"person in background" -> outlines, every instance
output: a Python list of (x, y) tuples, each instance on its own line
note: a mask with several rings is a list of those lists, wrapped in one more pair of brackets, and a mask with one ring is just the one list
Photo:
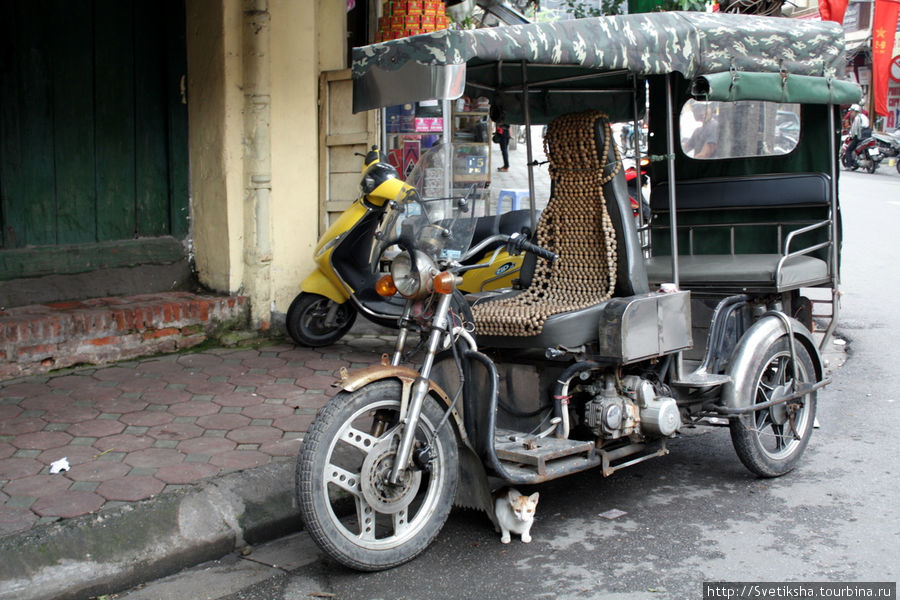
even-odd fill
[(854, 162), (856, 159), (853, 153), (860, 142), (871, 134), (868, 118), (862, 113), (859, 104), (852, 104), (848, 110), (848, 113), (851, 123), (849, 131), (850, 140), (846, 150), (846, 154), (853, 157)]
[(689, 156), (696, 159), (707, 159), (715, 157), (718, 149), (718, 121), (709, 102), (695, 102), (692, 107), (694, 118), (700, 124), (692, 135), (683, 145), (684, 152)]
[(510, 129), (509, 124), (501, 123), (497, 125), (496, 130), (495, 130), (497, 142), (500, 146), (503, 162), (503, 166), (497, 169), (501, 172), (507, 172), (509, 168), (509, 154), (508, 150), (510, 138)]

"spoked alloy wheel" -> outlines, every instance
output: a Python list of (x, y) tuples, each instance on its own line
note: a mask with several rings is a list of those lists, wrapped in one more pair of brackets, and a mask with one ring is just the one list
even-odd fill
[[(325, 346), (334, 343), (346, 334), (352, 326), (356, 317), (356, 312), (350, 300), (339, 305), (325, 296), (303, 292), (294, 299), (288, 310), (286, 317), (286, 328), (291, 338), (298, 344), (311, 347)], [(326, 323), (329, 313), (335, 307), (334, 321), (330, 324)]]
[[(730, 427), (733, 444), (740, 459), (749, 470), (763, 477), (776, 477), (791, 471), (800, 459), (811, 437), (816, 410), (816, 392), (803, 397), (731, 419)], [(752, 404), (761, 404), (792, 393), (793, 369), (787, 337), (780, 337), (772, 343), (755, 366)], [(800, 382), (813, 382), (815, 371), (807, 350), (799, 342), (795, 345)]]
[(389, 480), (399, 440), (397, 421), (401, 395), (400, 383), (392, 380), (375, 382), (353, 393), (340, 393), (318, 414), (303, 442), (297, 465), (297, 495), (301, 514), (313, 539), (331, 557), (352, 568), (368, 571), (385, 569), (407, 562), (425, 550), (439, 532), (447, 518), (454, 498), (458, 477), (456, 437), (449, 422), (435, 435), (435, 428), (443, 413), (431, 397), (426, 398), (418, 425), (414, 448), (429, 445), (432, 459), (425, 470), (409, 470), (393, 485)]

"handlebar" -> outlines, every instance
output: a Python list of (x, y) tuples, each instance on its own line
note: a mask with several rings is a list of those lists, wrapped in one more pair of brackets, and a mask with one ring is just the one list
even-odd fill
[(526, 236), (520, 233), (516, 233), (509, 237), (508, 247), (516, 253), (523, 251), (532, 253), (539, 257), (551, 262), (558, 260), (558, 255), (551, 251), (541, 247), (528, 241)]
[(459, 260), (462, 262), (481, 254), (487, 248), (495, 244), (506, 244), (509, 251), (515, 255), (523, 251), (532, 253), (539, 257), (552, 262), (558, 259), (558, 255), (553, 252), (536, 245), (528, 241), (526, 235), (519, 233), (511, 235), (497, 234), (486, 238), (468, 250)]

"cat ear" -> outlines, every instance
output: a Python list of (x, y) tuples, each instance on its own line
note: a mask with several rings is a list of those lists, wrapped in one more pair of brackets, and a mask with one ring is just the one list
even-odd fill
[(532, 502), (537, 503), (539, 498), (539, 494), (540, 493), (536, 492), (530, 496), (529, 499)]
[(514, 489), (510, 489), (508, 492), (508, 498), (510, 501), (514, 501), (521, 497), (522, 495), (518, 490)]

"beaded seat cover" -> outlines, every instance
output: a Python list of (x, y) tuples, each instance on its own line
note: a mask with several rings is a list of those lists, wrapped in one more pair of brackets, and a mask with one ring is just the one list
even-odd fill
[[(552, 263), (538, 259), (531, 285), (520, 293), (484, 302), (472, 307), (476, 333), (480, 335), (525, 336), (539, 335), (547, 318), (553, 315), (589, 307), (610, 298), (616, 283), (616, 246), (615, 231), (607, 210), (603, 187), (622, 167), (606, 115), (597, 110), (561, 116), (548, 125), (543, 144), (550, 163), (549, 172), (554, 183), (552, 195), (537, 224), (536, 243), (556, 253), (559, 258)], [(599, 126), (603, 129), (603, 147), (598, 150), (596, 132)], [(606, 157), (615, 157), (608, 164)]]

